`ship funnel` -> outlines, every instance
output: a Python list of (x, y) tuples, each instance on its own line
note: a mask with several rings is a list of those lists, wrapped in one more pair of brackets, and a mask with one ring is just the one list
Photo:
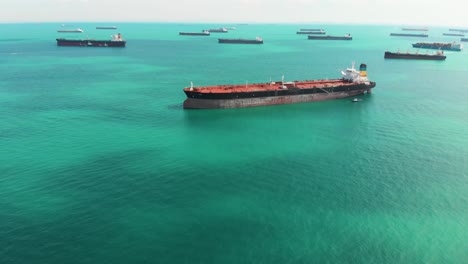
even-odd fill
[(365, 64), (360, 64), (360, 68), (359, 69), (361, 78), (362, 77), (367, 77), (367, 65)]

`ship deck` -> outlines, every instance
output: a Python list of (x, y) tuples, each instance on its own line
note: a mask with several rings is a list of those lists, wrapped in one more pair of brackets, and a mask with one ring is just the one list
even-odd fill
[(193, 87), (193, 91), (191, 88), (184, 88), (185, 91), (188, 91), (202, 93), (235, 93), (250, 92), (271, 91), (284, 90), (283, 85), (288, 89), (306, 89), (323, 88), (341, 86), (351, 86), (356, 84), (342, 79), (335, 79), (333, 80), (307, 80), (303, 81), (277, 82), (267, 83), (247, 84), (225, 85), (203, 86), (197, 87)]

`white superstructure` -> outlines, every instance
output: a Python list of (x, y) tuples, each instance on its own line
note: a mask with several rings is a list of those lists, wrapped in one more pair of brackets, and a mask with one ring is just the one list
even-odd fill
[(347, 68), (346, 70), (342, 71), (341, 72), (344, 80), (356, 83), (362, 83), (369, 84), (369, 81), (367, 77), (367, 73), (366, 66), (365, 64), (361, 64), (360, 69), (360, 71), (356, 70), (355, 67), (355, 63), (353, 62), (351, 68)]

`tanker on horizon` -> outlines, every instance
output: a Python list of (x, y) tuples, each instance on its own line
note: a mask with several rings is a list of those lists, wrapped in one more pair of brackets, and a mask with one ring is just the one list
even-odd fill
[(300, 34), (313, 35), (323, 35), (327, 33), (324, 30), (320, 29), (321, 30), (304, 31), (306, 30), (297, 31), (296, 34)]
[(206, 30), (201, 31), (203, 32), (179, 32), (179, 35), (194, 36), (210, 36), (210, 32)]
[(464, 48), (463, 44), (454, 42), (453, 43), (449, 43), (431, 42), (433, 43), (427, 42), (419, 42), (411, 45), (415, 48), (418, 48), (444, 50), (456, 51), (460, 51)]
[(118, 28), (115, 26), (97, 26), (96, 29), (105, 30), (114, 30)]
[(215, 28), (204, 30), (202, 31), (207, 31), (211, 33), (228, 33), (228, 32), (227, 28), (221, 27), (223, 28)]
[(75, 29), (60, 29), (56, 31), (59, 33), (81, 33), (85, 32), (80, 28), (77, 28)]
[(444, 36), (460, 36), (464, 37), (464, 34), (462, 33), (443, 33)]
[(413, 37), (428, 37), (428, 34), (424, 33), (414, 33), (416, 34), (410, 33), (390, 33), (390, 36), (396, 36)]
[(260, 37), (256, 37), (255, 39), (251, 39), (237, 38), (239, 39), (231, 38), (222, 38), (218, 39), (218, 43), (223, 44), (262, 44), (264, 43), (262, 38)]
[(404, 31), (428, 31), (429, 29), (425, 27), (421, 28), (410, 28), (406, 27), (401, 29)]
[(446, 57), (443, 52), (439, 50), (434, 54), (425, 53), (427, 54), (421, 54), (417, 52), (416, 53), (402, 52), (396, 51), (398, 52), (392, 52), (386, 51), (384, 55), (385, 60), (386, 59), (399, 59), (420, 60), (444, 60), (447, 58)]
[(57, 43), (57, 46), (68, 46), (89, 47), (125, 47), (126, 45), (126, 40), (123, 39), (120, 33), (116, 34), (118, 35), (111, 35), (111, 40), (106, 40), (84, 39), (72, 39), (58, 38), (56, 39)]
[(343, 36), (329, 36), (331, 35), (323, 36), (317, 36), (309, 35), (308, 38), (310, 40), (352, 40), (352, 38), (351, 34), (348, 33)]

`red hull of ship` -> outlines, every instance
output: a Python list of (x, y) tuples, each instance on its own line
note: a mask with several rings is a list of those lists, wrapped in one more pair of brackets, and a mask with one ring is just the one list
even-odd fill
[(357, 83), (346, 81), (342, 79), (334, 80), (322, 80), (306, 81), (265, 83), (245, 85), (226, 85), (190, 88), (185, 88), (184, 91), (188, 97), (184, 103), (184, 108), (196, 108), (200, 109), (217, 108), (237, 108), (272, 105), (319, 101), (337, 99), (349, 97), (369, 92), (376, 86), (375, 82)]
[(275, 105), (300, 103), (321, 101), (345, 98), (363, 94), (367, 92), (371, 92), (371, 89), (364, 89), (348, 92), (327, 93), (317, 94), (297, 95), (287, 96), (267, 97), (257, 98), (251, 98), (235, 99), (221, 100), (213, 99), (215, 100), (197, 99), (189, 98), (184, 101), (183, 107), (187, 109), (205, 109), (240, 108)]

